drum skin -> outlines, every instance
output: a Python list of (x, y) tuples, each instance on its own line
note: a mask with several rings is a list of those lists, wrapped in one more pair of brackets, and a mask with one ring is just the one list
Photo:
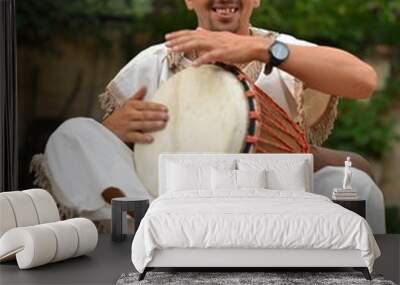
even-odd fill
[(198, 152), (231, 153), (239, 153), (243, 147), (247, 132), (248, 118), (249, 113), (247, 100), (244, 94), (244, 88), (234, 75), (220, 67), (213, 65), (206, 65), (199, 67), (190, 67), (176, 74), (162, 85), (151, 101), (163, 104), (169, 109), (169, 120), (165, 129), (152, 133), (154, 140), (152, 144), (135, 144), (135, 164), (137, 173), (143, 184), (154, 197), (158, 197), (158, 157), (160, 153), (188, 153)]

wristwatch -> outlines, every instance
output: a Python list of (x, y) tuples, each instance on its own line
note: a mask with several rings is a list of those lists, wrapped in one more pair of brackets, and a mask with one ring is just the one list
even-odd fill
[(270, 47), (268, 51), (269, 53), (270, 59), (269, 63), (265, 65), (264, 73), (267, 75), (270, 74), (273, 68), (278, 66), (288, 59), (289, 55), (290, 55), (290, 51), (287, 45), (284, 43), (276, 40)]

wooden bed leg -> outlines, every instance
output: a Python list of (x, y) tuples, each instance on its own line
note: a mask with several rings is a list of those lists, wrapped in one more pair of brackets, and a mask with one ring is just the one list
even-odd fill
[(353, 269), (356, 269), (354, 270), (360, 271), (362, 272), (366, 280), (372, 280), (371, 276), (367, 267), (358, 267)]
[(371, 276), (367, 267), (364, 267), (362, 270), (362, 272), (364, 276), (367, 280), (372, 280)]
[(145, 277), (148, 270), (148, 268), (145, 268), (143, 272), (139, 274), (138, 281), (142, 281)]

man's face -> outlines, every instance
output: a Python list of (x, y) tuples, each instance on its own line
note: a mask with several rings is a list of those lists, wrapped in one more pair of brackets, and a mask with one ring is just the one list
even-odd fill
[(189, 10), (194, 10), (197, 16), (199, 26), (205, 29), (216, 31), (227, 31), (237, 33), (247, 33), (251, 16), (253, 9), (259, 6), (259, 0), (185, 0), (187, 6)]

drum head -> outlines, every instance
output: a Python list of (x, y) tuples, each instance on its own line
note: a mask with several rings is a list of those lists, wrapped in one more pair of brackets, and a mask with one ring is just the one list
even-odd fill
[(151, 101), (161, 103), (167, 106), (170, 118), (165, 129), (157, 132), (152, 133), (154, 140), (152, 144), (135, 144), (135, 161), (137, 174), (146, 188), (154, 197), (158, 197), (158, 157), (160, 153), (195, 152), (239, 153), (243, 147), (247, 129), (248, 119), (248, 107), (242, 84), (238, 81), (234, 75), (218, 66), (210, 65), (206, 65), (196, 68), (190, 67), (176, 74), (162, 85)]

